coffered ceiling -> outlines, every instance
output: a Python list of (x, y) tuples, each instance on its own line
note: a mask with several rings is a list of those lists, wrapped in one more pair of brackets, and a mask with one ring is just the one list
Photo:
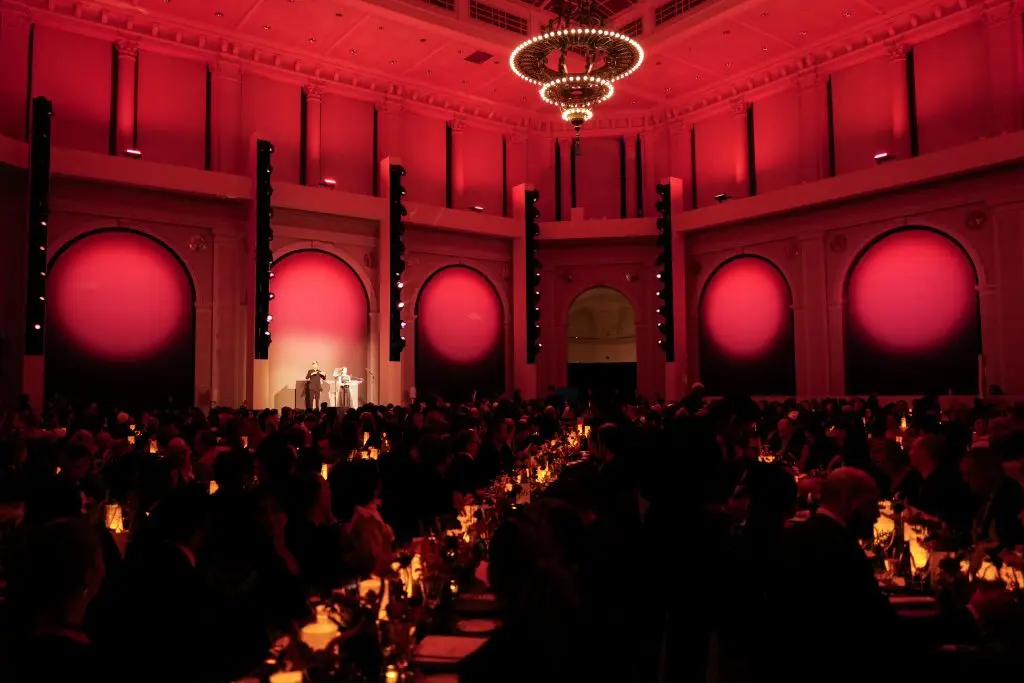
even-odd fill
[[(4, 4), (96, 21), (97, 14), (106, 24), (188, 44), (200, 35), (200, 45), (221, 45), (221, 51), (244, 58), (399, 95), (411, 90), (451, 108), (533, 126), (559, 123), (556, 111), (540, 102), (535, 89), (514, 76), (506, 63), (512, 48), (550, 19), (552, 0), (83, 0), (0, 0)], [(646, 49), (646, 59), (639, 71), (617, 85), (616, 96), (597, 110), (597, 117), (668, 117), (744, 93), (794, 73), (955, 15), (976, 12), (984, 0), (597, 0), (608, 25), (632, 33)]]

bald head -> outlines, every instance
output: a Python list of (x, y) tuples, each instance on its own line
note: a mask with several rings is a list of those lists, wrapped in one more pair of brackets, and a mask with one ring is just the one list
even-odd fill
[(822, 486), (820, 500), (821, 506), (844, 522), (849, 530), (860, 538), (870, 538), (874, 524), (879, 515), (878, 502), (880, 492), (875, 480), (864, 471), (851, 467), (841, 467), (828, 475)]

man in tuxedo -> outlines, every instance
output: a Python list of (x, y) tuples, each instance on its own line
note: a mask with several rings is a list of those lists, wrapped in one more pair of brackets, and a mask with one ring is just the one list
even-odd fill
[(306, 402), (306, 406), (307, 410), (317, 409), (320, 405), (320, 397), (322, 384), (326, 379), (326, 375), (321, 371), (318, 361), (313, 360), (311, 369), (307, 372), (306, 379), (307, 383)]
[(823, 484), (818, 512), (805, 522), (795, 524), (784, 532), (769, 588), (767, 616), (773, 625), (772, 635), (779, 640), (768, 651), (776, 677), (796, 683), (809, 683), (826, 680), (838, 683), (904, 680), (899, 671), (917, 659), (911, 649), (973, 636), (977, 626), (975, 616), (977, 609), (961, 609), (926, 618), (913, 618), (912, 626), (903, 620), (879, 586), (871, 563), (858, 541), (872, 538), (874, 524), (879, 516), (879, 489), (873, 478), (862, 470), (843, 466), (829, 475)]

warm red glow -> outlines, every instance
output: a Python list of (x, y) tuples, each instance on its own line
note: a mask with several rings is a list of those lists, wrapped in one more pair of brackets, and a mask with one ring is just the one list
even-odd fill
[(971, 262), (956, 243), (941, 234), (927, 230), (905, 230), (894, 234), (873, 245), (858, 261), (850, 278), (847, 294), (852, 323), (888, 350), (909, 353), (932, 349), (946, 341), (969, 317), (969, 310), (976, 300), (976, 278)]
[(171, 252), (153, 240), (138, 234), (124, 231), (110, 231), (95, 234), (74, 243), (57, 258), (48, 275), (48, 296), (47, 317), (52, 326), (48, 333), (69, 340), (71, 345), (99, 359), (121, 361), (139, 361), (159, 355), (186, 325), (191, 327), (191, 288), (187, 274)]
[(712, 341), (726, 356), (740, 360), (755, 359), (768, 350), (784, 330), (791, 301), (787, 284), (778, 271), (769, 263), (760, 258), (742, 257), (728, 262), (716, 272), (706, 286), (701, 302), (701, 314), (704, 319), (704, 328)]
[(430, 347), (431, 351), (450, 361), (458, 363), (472, 363), (482, 359), (493, 350), (500, 337), (502, 325), (502, 310), (500, 301), (489, 281), (471, 268), (453, 267), (441, 271), (432, 277), (420, 293), (417, 311), (417, 342)]
[[(271, 391), (276, 406), (295, 406), (294, 395), (295, 382), (304, 379), (312, 361), (317, 360), (328, 378), (336, 367), (347, 366), (352, 376), (366, 378), (368, 313), (365, 289), (356, 274), (344, 263), (333, 255), (315, 251), (302, 251), (284, 257), (275, 266), (272, 287), (275, 297), (271, 303), (271, 321), (270, 373)], [(365, 402), (367, 387), (366, 383), (359, 388), (359, 400)]]

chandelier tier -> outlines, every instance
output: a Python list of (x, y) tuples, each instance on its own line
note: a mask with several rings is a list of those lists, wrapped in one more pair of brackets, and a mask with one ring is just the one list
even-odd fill
[[(604, 28), (596, 3), (585, 0), (566, 0), (558, 4), (556, 17), (547, 24), (543, 33), (524, 42), (515, 48), (510, 57), (510, 66), (514, 73), (528, 82), (540, 86), (539, 96), (547, 103), (559, 107), (562, 118), (573, 126), (578, 141), (582, 125), (593, 117), (593, 107), (613, 97), (614, 91), (613, 82), (630, 75), (643, 63), (644, 53), (639, 43), (629, 36)], [(569, 69), (570, 54), (583, 60), (580, 69)], [(549, 66), (548, 61), (554, 55), (558, 61), (555, 69)]]

